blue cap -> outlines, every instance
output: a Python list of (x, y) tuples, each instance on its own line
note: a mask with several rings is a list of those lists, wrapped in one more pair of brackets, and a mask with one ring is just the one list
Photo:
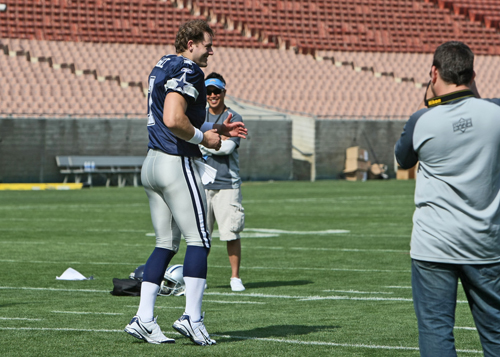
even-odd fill
[(210, 78), (205, 81), (205, 87), (214, 86), (220, 89), (225, 90), (225, 85), (220, 79), (214, 78)]

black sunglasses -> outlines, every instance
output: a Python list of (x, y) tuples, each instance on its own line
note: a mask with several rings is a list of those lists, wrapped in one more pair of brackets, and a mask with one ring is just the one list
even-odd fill
[(221, 94), (222, 90), (218, 88), (213, 88), (215, 89), (209, 88), (207, 88), (207, 95), (211, 95), (212, 93), (216, 95)]

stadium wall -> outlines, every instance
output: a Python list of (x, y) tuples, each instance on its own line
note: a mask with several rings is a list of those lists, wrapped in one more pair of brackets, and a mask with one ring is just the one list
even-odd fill
[[(22, 119), (0, 118), (0, 182), (6, 183), (51, 182), (63, 182), (64, 176), (60, 174), (54, 158), (59, 155), (76, 155), (137, 156), (146, 155), (148, 139), (145, 121), (140, 119)], [(265, 120), (248, 120), (244, 122), (251, 133), (248, 139), (241, 141), (240, 153), (241, 175), (244, 180), (291, 180), (292, 166), (292, 145), (291, 140), (292, 122), (288, 120), (271, 121)], [(104, 184), (104, 178), (97, 177), (92, 181), (96, 184)], [(75, 178), (69, 177), (69, 183)]]
[(316, 120), (315, 125), (315, 163), (316, 179), (322, 179), (341, 178), (345, 163), (345, 152), (348, 147), (359, 146), (369, 151), (369, 160), (373, 163), (377, 162), (388, 166), (388, 172), (390, 176), (394, 176), (394, 146), (399, 138), (406, 122), (393, 120)]

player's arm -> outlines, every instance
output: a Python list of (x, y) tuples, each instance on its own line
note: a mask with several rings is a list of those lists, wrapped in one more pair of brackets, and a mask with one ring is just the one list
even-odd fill
[(200, 144), (208, 148), (219, 149), (221, 144), (221, 139), (216, 129), (209, 130), (200, 134), (199, 130), (194, 127), (185, 113), (188, 104), (185, 98), (180, 94), (176, 92), (171, 92), (166, 95), (164, 106), (163, 121), (173, 134), (179, 138), (189, 142)]
[(203, 146), (200, 146), (200, 150), (205, 154), (220, 155), (229, 155), (235, 150), (237, 146), (235, 142), (232, 140), (222, 140), (221, 146), (219, 150), (210, 149)]
[(404, 169), (408, 169), (414, 166), (418, 161), (418, 155), (415, 151), (413, 143), (413, 135), (416, 123), (422, 112), (418, 112), (413, 114), (405, 125), (402, 133), (400, 138), (395, 146), (395, 156), (396, 160), (400, 167)]
[(218, 134), (230, 137), (238, 137), (246, 139), (246, 136), (248, 132), (243, 122), (237, 122), (231, 123), (232, 113), (229, 113), (227, 118), (224, 120), (223, 124), (213, 124), (213, 128), (217, 130)]

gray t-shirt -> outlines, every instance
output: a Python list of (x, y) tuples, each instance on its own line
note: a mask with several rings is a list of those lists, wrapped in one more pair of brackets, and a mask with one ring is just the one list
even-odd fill
[(404, 168), (412, 167), (418, 160), (419, 164), (416, 182), (415, 197), (416, 209), (413, 218), (413, 226), (410, 255), (414, 259), (434, 262), (464, 264), (484, 264), (500, 262), (500, 99), (487, 100), (469, 97), (463, 99), (421, 110), (411, 116), (396, 146), (395, 152), (398, 163)]
[[(205, 186), (206, 189), (211, 189), (215, 190), (224, 189), (230, 189), (239, 188), (241, 184), (241, 179), (239, 173), (239, 164), (238, 149), (240, 142), (240, 137), (232, 137), (227, 140), (235, 141), (236, 147), (232, 153), (228, 155), (210, 155), (205, 157), (207, 164), (211, 166), (217, 170), (216, 178), (214, 182)], [(231, 112), (232, 116), (231, 122), (243, 122), (241, 115), (240, 115), (229, 108), (220, 115), (218, 114), (215, 115), (211, 114), (207, 107), (207, 114), (206, 121), (213, 123), (222, 124)]]

